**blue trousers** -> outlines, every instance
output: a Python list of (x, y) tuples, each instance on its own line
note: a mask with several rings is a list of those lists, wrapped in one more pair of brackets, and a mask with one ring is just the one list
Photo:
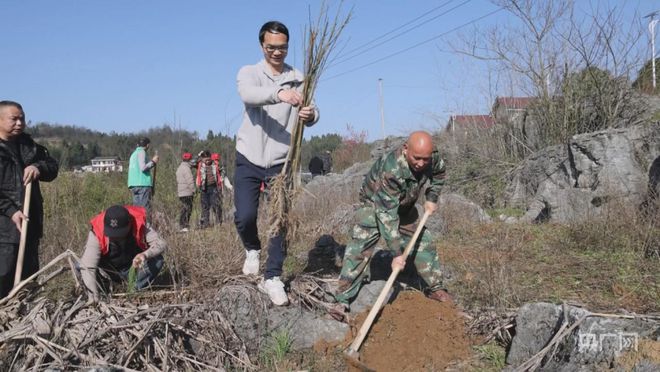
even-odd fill
[[(269, 181), (280, 172), (283, 166), (282, 164), (267, 168), (256, 166), (237, 151), (236, 155), (234, 187), (234, 200), (235, 208), (234, 221), (239, 235), (246, 250), (261, 250), (261, 244), (258, 233), (257, 222), (261, 183), (265, 182), (267, 186)], [(283, 232), (269, 239), (268, 246), (268, 257), (266, 262), (265, 279), (269, 279), (276, 276), (281, 276), (283, 264), (286, 257), (285, 237)]]
[(200, 192), (201, 209), (200, 226), (201, 228), (205, 228), (211, 226), (210, 213), (212, 209), (216, 220), (214, 221), (218, 224), (222, 224), (221, 194), (218, 186), (214, 184), (209, 186)]
[[(164, 264), (164, 259), (162, 255), (159, 255), (154, 257), (147, 259), (143, 266), (138, 270), (136, 274), (136, 286), (135, 286), (137, 290), (143, 289), (149, 286), (155, 279), (161, 270)], [(120, 270), (118, 274), (121, 279), (128, 282), (128, 275), (130, 270), (130, 266), (124, 269)]]
[[(143, 266), (136, 272), (136, 289), (138, 290), (146, 288), (154, 281), (164, 265), (164, 258), (162, 254), (157, 256), (147, 259)], [(106, 272), (112, 281), (119, 283), (128, 281), (128, 275), (131, 267), (130, 265), (124, 268), (118, 269), (110, 268), (104, 265), (100, 265), (100, 268)], [(107, 287), (107, 280), (101, 277), (97, 270), (97, 282), (100, 282), (103, 287)], [(77, 262), (75, 265), (76, 270), (80, 273), (81, 268)]]
[(130, 188), (132, 195), (133, 205), (141, 206), (145, 208), (148, 216), (150, 216), (151, 203), (152, 193), (152, 187), (148, 186), (135, 186)]

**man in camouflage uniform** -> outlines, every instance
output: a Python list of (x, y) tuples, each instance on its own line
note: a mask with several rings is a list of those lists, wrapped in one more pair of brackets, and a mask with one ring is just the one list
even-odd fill
[[(392, 263), (392, 268), (398, 267), (402, 270), (406, 263), (401, 254), (415, 232), (418, 215), (415, 204), (425, 184), (429, 181), (429, 186), (426, 191), (425, 211), (435, 212), (439, 195), (445, 176), (445, 165), (438, 152), (434, 147), (431, 135), (420, 130), (411, 134), (404, 145), (377, 160), (367, 175), (360, 191), (361, 208), (357, 212), (358, 223), (353, 228), (351, 241), (346, 248), (336, 299), (346, 311), (348, 304), (357, 294), (364, 280), (369, 274), (369, 265), (375, 245), (381, 236), (385, 239), (388, 249), (395, 257)], [(442, 277), (436, 250), (432, 243), (432, 236), (425, 228), (410, 255), (418, 273), (428, 286), (428, 297), (440, 301), (451, 301), (451, 297), (441, 287)]]

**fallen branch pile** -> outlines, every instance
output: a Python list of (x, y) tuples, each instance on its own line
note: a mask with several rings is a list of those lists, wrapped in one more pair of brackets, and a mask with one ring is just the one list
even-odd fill
[[(250, 360), (244, 343), (236, 334), (219, 304), (213, 300), (197, 303), (145, 305), (139, 306), (123, 300), (94, 303), (85, 300), (83, 296), (56, 302), (47, 298), (35, 296), (33, 287), (30, 291), (16, 292), (13, 297), (4, 299), (0, 305), (0, 370), (42, 370), (50, 368), (68, 370), (81, 367), (108, 366), (130, 371), (202, 370), (207, 371), (222, 371), (228, 368), (251, 370), (256, 368)], [(31, 283), (34, 288), (40, 284)]]
[(31, 310), (27, 315), (10, 324), (8, 330), (0, 334), (0, 348), (7, 371), (19, 366), (25, 369), (34, 368), (42, 369), (51, 368), (68, 369), (85, 366), (111, 366), (128, 370), (224, 370), (224, 366), (253, 367), (245, 351), (245, 346), (232, 330), (222, 313), (201, 304), (181, 304), (139, 308), (129, 304), (122, 305), (101, 303), (89, 305), (81, 299), (55, 304), (42, 297), (37, 303), (30, 304)]

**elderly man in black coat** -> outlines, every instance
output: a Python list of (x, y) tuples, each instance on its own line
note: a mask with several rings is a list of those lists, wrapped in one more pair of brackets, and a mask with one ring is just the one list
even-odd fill
[(46, 148), (34, 142), (30, 135), (23, 133), (26, 126), (25, 115), (21, 105), (12, 101), (0, 101), (0, 298), (5, 297), (13, 288), (22, 223), (26, 217), (22, 211), (25, 198), (25, 186), (32, 182), (27, 238), (21, 280), (26, 278), (38, 271), (39, 266), (38, 253), (39, 242), (43, 231), (43, 202), (38, 181), (52, 181), (58, 176), (58, 164), (48, 153)]

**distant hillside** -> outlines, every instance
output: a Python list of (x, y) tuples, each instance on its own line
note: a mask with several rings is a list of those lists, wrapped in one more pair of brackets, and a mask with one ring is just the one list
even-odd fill
[[(68, 125), (58, 125), (47, 123), (38, 123), (34, 125), (30, 125), (27, 130), (37, 142), (47, 146), (52, 156), (58, 160), (63, 169), (70, 169), (84, 165), (89, 164), (91, 159), (98, 156), (117, 156), (126, 161), (134, 149), (139, 138), (146, 136), (152, 140), (152, 147), (157, 149), (164, 145), (168, 148), (176, 147), (176, 151), (184, 150), (191, 151), (197, 147), (202, 147), (207, 141), (200, 141), (197, 133), (184, 130), (176, 130), (166, 125), (130, 134), (104, 133), (85, 128)], [(212, 141), (218, 139), (218, 142), (233, 142), (233, 140), (226, 137), (211, 135)]]
[[(37, 142), (46, 146), (53, 157), (59, 161), (62, 169), (71, 169), (90, 164), (91, 159), (98, 156), (117, 156), (123, 161), (127, 161), (140, 138), (145, 136), (151, 139), (152, 149), (158, 150), (162, 162), (178, 164), (182, 151), (188, 151), (197, 154), (201, 149), (220, 153), (228, 172), (232, 175), (235, 156), (235, 138), (220, 134), (215, 134), (210, 130), (203, 139), (197, 132), (175, 129), (167, 125), (129, 134), (105, 133), (77, 126), (52, 124), (41, 122), (29, 125), (27, 131)], [(366, 133), (351, 133), (346, 138), (336, 134), (326, 134), (303, 141), (302, 162), (305, 171), (312, 156), (328, 151), (332, 151), (335, 162), (334, 171), (345, 169), (356, 161), (362, 161), (364, 157), (368, 157), (369, 146), (364, 141)]]

